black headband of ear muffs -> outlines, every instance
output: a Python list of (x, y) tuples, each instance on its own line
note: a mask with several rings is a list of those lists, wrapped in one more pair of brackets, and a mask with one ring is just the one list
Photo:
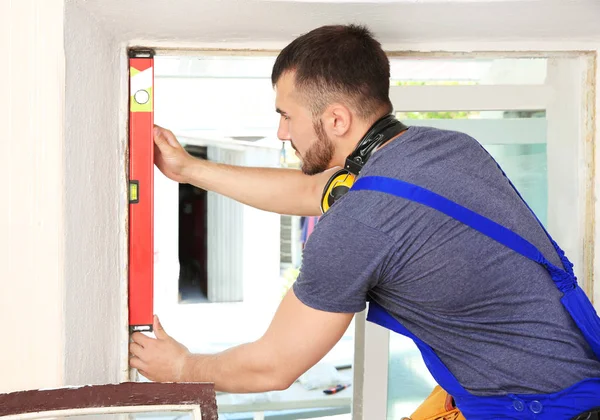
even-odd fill
[(400, 133), (408, 128), (403, 123), (399, 121), (392, 115), (388, 114), (375, 122), (359, 142), (354, 151), (350, 154), (346, 160), (345, 169), (357, 176), (375, 149), (385, 142), (395, 137)]
[(370, 157), (374, 150), (387, 141), (395, 137), (402, 132), (409, 128), (399, 121), (393, 115), (388, 114), (375, 122), (359, 142), (353, 152), (347, 157), (344, 168), (334, 174), (329, 180), (324, 188), (321, 203), (321, 210), (324, 214), (335, 201), (345, 194), (352, 186), (361, 169)]

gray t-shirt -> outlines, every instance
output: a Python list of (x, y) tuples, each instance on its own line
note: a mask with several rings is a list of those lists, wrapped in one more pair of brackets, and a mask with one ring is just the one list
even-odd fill
[[(600, 377), (600, 365), (560, 301), (561, 294), (544, 268), (478, 232), (431, 208), (392, 195), (371, 191), (351, 191), (339, 200), (319, 221), (305, 246), (301, 272), (293, 287), (296, 295), (304, 304), (319, 310), (350, 313), (364, 310), (369, 299), (377, 302), (413, 333), (431, 347), (464, 387), (474, 395), (501, 395), (509, 393), (553, 393), (587, 377)], [(538, 222), (512, 188), (494, 161), (476, 140), (462, 133), (422, 127), (412, 127), (402, 135), (375, 153), (362, 170), (361, 176), (384, 176), (399, 179), (428, 189), (495, 221), (522, 236), (537, 247), (548, 260), (560, 267), (560, 259)]]

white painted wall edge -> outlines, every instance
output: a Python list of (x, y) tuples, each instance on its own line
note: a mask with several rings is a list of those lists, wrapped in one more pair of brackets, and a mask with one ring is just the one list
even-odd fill
[(127, 356), (127, 298), (120, 293), (127, 278), (125, 270), (127, 233), (125, 222), (126, 208), (125, 150), (119, 135), (119, 111), (122, 106), (119, 89), (120, 65), (118, 42), (106, 32), (95, 18), (71, 2), (67, 2), (65, 9), (64, 43), (66, 58), (66, 97), (64, 163), (65, 224), (64, 228), (65, 248), (65, 321), (64, 380), (66, 384), (93, 384), (118, 382), (122, 377), (123, 361)]
[(118, 215), (120, 228), (119, 243), (119, 273), (121, 279), (119, 292), (120, 300), (119, 306), (121, 327), (119, 331), (120, 354), (119, 367), (119, 380), (123, 382), (133, 380), (129, 363), (129, 343), (130, 339), (129, 326), (128, 286), (129, 278), (129, 204), (128, 200), (129, 152), (129, 61), (125, 48), (119, 48), (119, 62), (118, 125), (118, 152), (121, 157), (118, 175), (121, 187), (118, 192), (119, 196), (119, 208)]

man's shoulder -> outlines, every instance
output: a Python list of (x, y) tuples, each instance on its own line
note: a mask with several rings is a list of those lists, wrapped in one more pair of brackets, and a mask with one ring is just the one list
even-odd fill
[(374, 209), (369, 209), (364, 202), (356, 202), (351, 198), (351, 194), (347, 194), (347, 196), (342, 198), (339, 203), (335, 203), (329, 211), (321, 217), (318, 223), (321, 233), (328, 235), (342, 236), (351, 235), (359, 228), (364, 234), (368, 232), (373, 235), (378, 235), (382, 233), (379, 228), (376, 218), (371, 214)]
[(431, 164), (441, 165), (445, 163), (449, 164), (460, 155), (464, 156), (477, 155), (482, 158), (486, 153), (479, 142), (469, 134), (463, 132), (426, 126), (412, 126), (407, 132), (391, 142), (373, 155), (363, 170), (365, 174), (384, 169), (388, 167), (398, 176), (403, 175), (402, 169), (409, 169), (417, 166), (422, 168)]
[(422, 125), (414, 125), (409, 127), (406, 133), (407, 134), (406, 138), (410, 137), (417, 138), (422, 141), (424, 139), (435, 139), (441, 137), (450, 137), (466, 139), (472, 141), (474, 140), (470, 135), (465, 132), (442, 128), (431, 126), (426, 123)]

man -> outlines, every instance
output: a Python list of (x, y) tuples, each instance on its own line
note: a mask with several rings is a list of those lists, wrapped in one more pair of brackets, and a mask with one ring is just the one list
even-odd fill
[[(130, 364), (150, 379), (161, 381), (213, 381), (218, 391), (255, 392), (286, 389), (335, 345), (347, 328), (353, 316), (369, 303), (371, 320), (414, 339), (439, 384), (452, 395), (466, 418), (568, 418), (600, 406), (600, 341), (600, 321), (576, 283), (569, 264), (494, 161), (476, 141), (465, 134), (428, 128), (404, 127), (392, 117), (389, 96), (389, 62), (380, 45), (364, 27), (351, 25), (320, 27), (296, 39), (279, 54), (271, 74), (280, 121), (277, 137), (291, 143), (302, 162), (302, 171), (228, 166), (191, 158), (167, 129), (155, 130), (156, 164), (170, 179), (221, 193), (251, 206), (282, 214), (319, 215), (323, 191), (334, 171), (359, 163), (360, 176), (351, 190), (333, 202), (306, 243), (300, 276), (283, 300), (266, 333), (259, 340), (213, 355), (191, 355), (184, 346), (172, 340), (155, 320), (156, 339), (135, 333)], [(369, 144), (374, 154), (362, 153), (363, 139), (372, 137), (386, 142)], [(561, 304), (562, 295), (570, 302)]]

